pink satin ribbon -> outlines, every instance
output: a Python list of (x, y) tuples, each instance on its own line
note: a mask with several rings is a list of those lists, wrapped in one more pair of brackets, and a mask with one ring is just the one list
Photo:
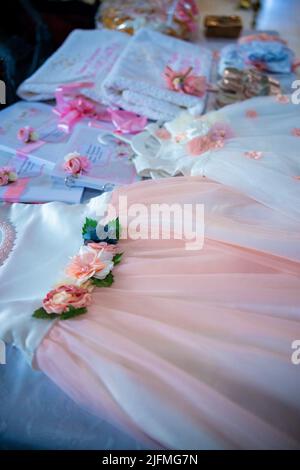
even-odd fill
[(70, 133), (74, 125), (81, 120), (88, 117), (94, 121), (101, 121), (112, 122), (115, 126), (118, 133), (137, 133), (144, 129), (147, 123), (147, 118), (127, 111), (107, 108), (80, 94), (81, 88), (93, 88), (95, 83), (89, 82), (78, 82), (58, 87), (55, 93), (56, 101), (56, 105), (53, 111), (59, 116), (59, 120), (58, 127), (66, 133)]
[(19, 202), (21, 196), (24, 192), (25, 191), (30, 180), (30, 178), (20, 178), (15, 182), (11, 184), (8, 185), (3, 195), (3, 198), (5, 202)]
[(91, 82), (78, 82), (59, 86), (56, 90), (55, 95), (56, 101), (56, 105), (53, 110), (59, 117), (58, 127), (66, 133), (70, 133), (74, 125), (81, 120), (88, 117), (93, 119), (106, 121), (110, 120), (110, 116), (105, 108), (79, 93), (82, 88), (92, 88), (95, 84)]

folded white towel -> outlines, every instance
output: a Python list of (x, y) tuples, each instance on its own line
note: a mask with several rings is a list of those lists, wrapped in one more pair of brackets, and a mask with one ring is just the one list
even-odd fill
[(174, 118), (182, 109), (187, 109), (196, 114), (201, 114), (204, 109), (206, 97), (201, 98), (184, 93), (168, 90), (163, 75), (164, 70), (167, 65), (177, 72), (192, 66), (192, 75), (201, 75), (209, 79), (212, 61), (212, 56), (210, 51), (198, 45), (193, 44), (144, 28), (139, 31), (130, 41), (121, 54), (102, 85), (106, 98), (111, 104), (119, 106), (127, 110), (139, 113), (153, 119), (162, 119), (166, 120)]
[(129, 40), (130, 36), (120, 32), (108, 30), (74, 30), (68, 37), (59, 49), (30, 77), (21, 84), (18, 89), (18, 94), (21, 98), (31, 101), (46, 100), (54, 98), (54, 94), (57, 87), (64, 84), (83, 81), (90, 81), (95, 82), (95, 87), (92, 89), (83, 90), (84, 93), (97, 101), (101, 101), (101, 91), (100, 86), (102, 82), (107, 75), (114, 63)]

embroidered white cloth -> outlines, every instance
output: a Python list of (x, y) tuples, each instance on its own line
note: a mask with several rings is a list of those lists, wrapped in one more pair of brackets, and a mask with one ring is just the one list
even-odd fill
[(90, 90), (82, 90), (83, 93), (97, 101), (101, 101), (101, 94), (100, 85), (109, 72), (115, 61), (129, 40), (128, 34), (103, 29), (105, 30), (73, 30), (61, 46), (34, 74), (23, 82), (19, 87), (17, 92), (20, 97), (26, 100), (46, 100), (54, 98), (54, 93), (57, 87), (61, 85), (75, 82), (90, 81), (95, 82), (95, 87)]
[(24, 353), (28, 361), (32, 361), (33, 353), (53, 323), (52, 321), (34, 319), (31, 314), (39, 307), (44, 297), (54, 286), (62, 276), (69, 259), (77, 253), (82, 243), (82, 226), (86, 217), (101, 217), (111, 193), (106, 193), (93, 199), (88, 204), (68, 205), (63, 203), (55, 202), (42, 205), (30, 205), (22, 204), (0, 205), (0, 229), (1, 233), (0, 242), (0, 338), (8, 343), (12, 343)]
[(178, 175), (200, 175), (231, 187), (264, 204), (300, 221), (300, 118), (299, 107), (291, 102), (288, 96), (278, 97), (259, 97), (226, 107), (216, 112), (212, 112), (196, 119), (184, 112), (177, 118), (161, 128), (156, 124), (150, 124), (147, 131), (133, 138), (131, 145), (137, 154), (134, 160), (138, 173), (142, 176), (150, 176), (154, 178)]
[(192, 66), (192, 74), (204, 76), (209, 79), (211, 69), (212, 55), (210, 51), (203, 47), (193, 44), (144, 28), (137, 33), (130, 41), (118, 59), (103, 83), (103, 89), (108, 101), (125, 109), (146, 116), (151, 119), (171, 119), (177, 115), (180, 110), (187, 109), (197, 114), (202, 114), (207, 96), (200, 98), (196, 96), (169, 90), (166, 85), (163, 75), (164, 70), (167, 65), (177, 72)]

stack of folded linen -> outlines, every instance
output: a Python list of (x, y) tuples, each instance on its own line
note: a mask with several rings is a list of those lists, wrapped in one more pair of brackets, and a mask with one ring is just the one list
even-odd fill
[(22, 99), (34, 101), (54, 99), (56, 88), (62, 85), (78, 82), (93, 82), (95, 86), (91, 89), (82, 92), (97, 101), (101, 101), (101, 92), (100, 87), (102, 82), (110, 70), (119, 55), (129, 40), (130, 36), (116, 31), (104, 30), (74, 30), (68, 37), (64, 43), (35, 73), (21, 84), (18, 89), (18, 94)]
[(183, 92), (168, 89), (164, 76), (165, 67), (169, 67), (176, 73), (190, 68), (194, 77), (204, 77), (207, 81), (210, 75), (212, 60), (212, 53), (205, 48), (144, 28), (139, 31), (130, 41), (103, 82), (103, 92), (105, 99), (112, 104), (148, 117), (152, 119), (161, 119), (166, 120), (174, 118), (181, 111), (187, 109), (195, 114), (201, 114), (204, 110), (206, 98), (206, 92), (201, 96), (197, 96)]

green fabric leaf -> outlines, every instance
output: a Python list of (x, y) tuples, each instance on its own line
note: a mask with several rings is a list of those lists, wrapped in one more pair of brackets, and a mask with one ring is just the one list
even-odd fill
[(94, 286), (95, 285), (97, 287), (110, 287), (114, 281), (114, 278), (112, 273), (111, 272), (103, 279), (98, 279), (94, 277), (91, 279)]
[(61, 314), (48, 314), (43, 307), (40, 308), (35, 311), (32, 316), (35, 318), (40, 319), (54, 320), (55, 319), (66, 320), (73, 317), (83, 314), (87, 312), (87, 308), (83, 307), (84, 308), (79, 308), (77, 309), (70, 305), (68, 311)]
[(59, 315), (53, 314), (48, 314), (43, 307), (42, 307), (38, 309), (33, 313), (32, 317), (39, 319), (41, 319), (52, 320), (58, 316)]
[(113, 260), (112, 260), (114, 264), (115, 265), (119, 264), (123, 255), (123, 253), (117, 253), (113, 258)]
[(87, 218), (86, 217), (85, 222), (82, 228), (82, 235), (86, 235), (84, 234), (88, 233), (89, 229), (95, 229), (97, 226), (98, 222), (94, 219)]
[(86, 313), (87, 312), (87, 308), (86, 307), (78, 308), (77, 309), (72, 306), (69, 306), (69, 310), (68, 311), (63, 313), (60, 315), (59, 316), (61, 320), (65, 320), (81, 315)]

